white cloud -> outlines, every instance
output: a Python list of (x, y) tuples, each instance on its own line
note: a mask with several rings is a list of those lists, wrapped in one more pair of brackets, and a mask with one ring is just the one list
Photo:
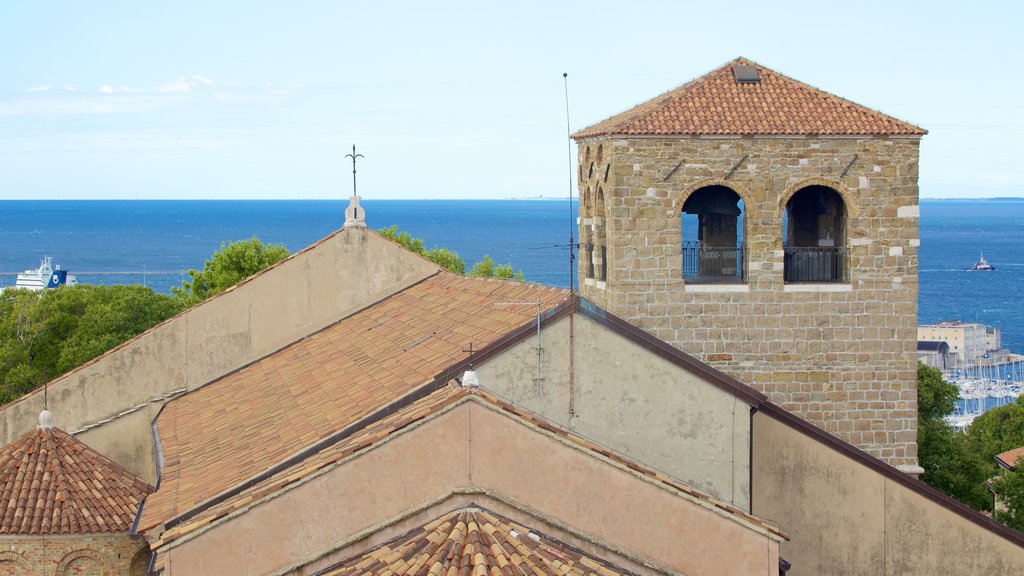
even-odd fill
[(229, 83), (222, 83), (205, 76), (196, 74), (188, 76), (183, 76), (174, 81), (151, 87), (116, 86), (112, 84), (105, 84), (98, 88), (83, 88), (74, 84), (65, 84), (54, 90), (48, 85), (41, 85), (28, 89), (29, 94), (0, 100), (0, 117), (89, 115), (160, 110), (193, 106), (216, 105), (227, 106), (242, 103), (268, 103), (281, 101), (289, 96), (289, 91), (279, 88), (239, 87)]
[(175, 93), (180, 93), (191, 92), (193, 89), (201, 87), (213, 87), (216, 83), (214, 80), (200, 75), (193, 75), (190, 77), (181, 77), (174, 81), (162, 85), (156, 88), (156, 92)]

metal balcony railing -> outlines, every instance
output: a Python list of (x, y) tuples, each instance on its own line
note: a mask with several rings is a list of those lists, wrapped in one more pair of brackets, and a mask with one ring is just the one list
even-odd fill
[(802, 282), (815, 283), (845, 282), (846, 256), (844, 248), (840, 247), (796, 247), (784, 246), (784, 281), (796, 283)]
[(687, 282), (696, 283), (741, 283), (745, 281), (745, 275), (743, 261), (744, 250), (742, 243), (734, 248), (724, 247), (705, 246), (701, 241), (685, 241), (682, 246), (683, 258), (683, 277)]

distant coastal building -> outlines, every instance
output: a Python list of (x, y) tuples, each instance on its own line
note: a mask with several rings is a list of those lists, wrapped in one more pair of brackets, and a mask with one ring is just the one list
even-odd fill
[(989, 326), (979, 323), (968, 323), (957, 321), (946, 321), (931, 325), (918, 325), (918, 342), (945, 342), (949, 347), (949, 362), (956, 365), (975, 364), (991, 358), (993, 352), (1005, 357), (1006, 352), (1001, 350), (1001, 332), (999, 328)]
[(941, 370), (945, 370), (949, 364), (949, 353), (950, 347), (946, 342), (938, 341), (923, 341), (919, 340), (917, 343), (917, 355), (918, 361), (930, 366)]

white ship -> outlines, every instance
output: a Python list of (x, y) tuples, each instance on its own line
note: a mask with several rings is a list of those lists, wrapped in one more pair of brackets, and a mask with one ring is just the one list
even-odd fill
[(39, 291), (45, 288), (55, 288), (63, 285), (72, 286), (77, 284), (76, 277), (61, 269), (59, 265), (53, 266), (51, 257), (45, 255), (38, 268), (19, 273), (16, 280), (15, 289), (25, 289), (35, 291)]

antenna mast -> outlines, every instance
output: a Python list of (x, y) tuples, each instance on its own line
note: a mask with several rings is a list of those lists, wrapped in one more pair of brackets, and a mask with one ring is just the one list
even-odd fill
[(568, 164), (568, 187), (569, 209), (570, 237), (569, 235), (569, 252), (570, 292), (575, 293), (575, 245), (574, 232), (575, 222), (573, 216), (573, 196), (572, 181), (573, 165), (571, 142), (571, 135), (569, 105), (567, 82), (567, 73), (563, 73), (564, 92), (565, 96), (566, 111), (567, 144)]

